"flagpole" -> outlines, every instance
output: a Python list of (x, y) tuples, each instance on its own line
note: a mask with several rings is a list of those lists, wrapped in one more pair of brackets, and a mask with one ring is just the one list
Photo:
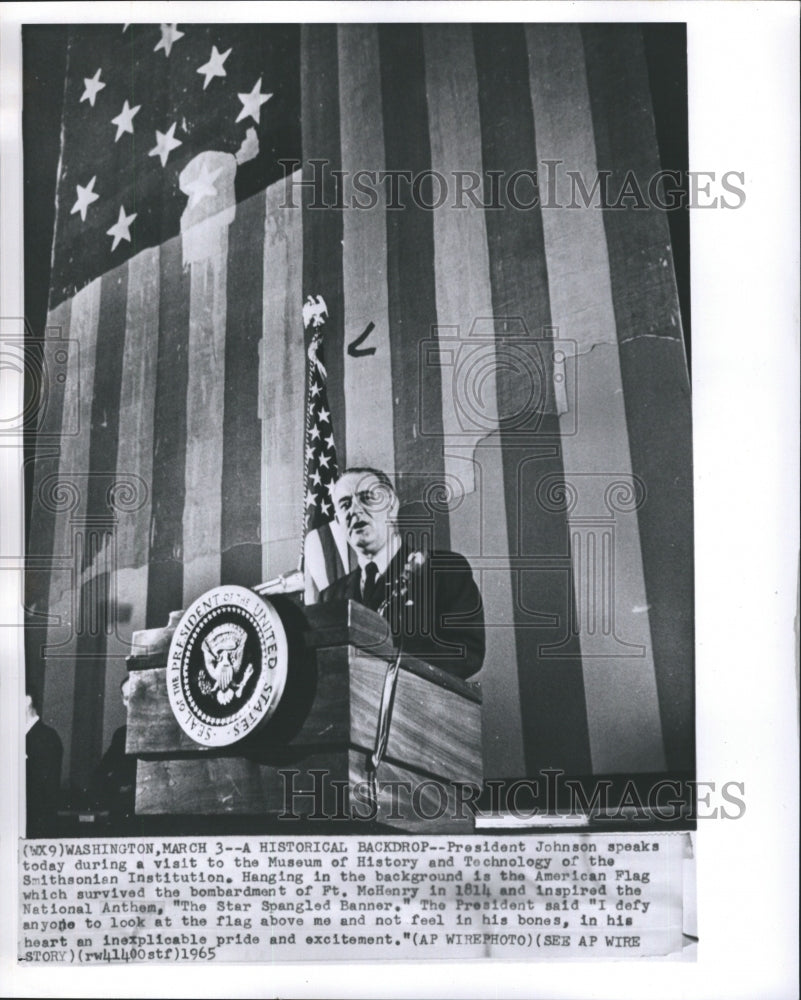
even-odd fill
[[(304, 562), (306, 535), (306, 492), (308, 484), (310, 457), (308, 447), (309, 423), (310, 418), (309, 409), (309, 402), (312, 374), (312, 359), (307, 354), (306, 361), (306, 384), (303, 403), (304, 411), (303, 458), (303, 503), (301, 517), (300, 548), (297, 570), (304, 572)], [(304, 320), (304, 336), (310, 321), (304, 304), (303, 314)], [(312, 296), (307, 296), (306, 303), (312, 302)]]
[(305, 549), (308, 530), (308, 501), (310, 464), (312, 460), (310, 436), (311, 391), (315, 368), (319, 371), (321, 381), (325, 380), (327, 373), (322, 363), (318, 358), (318, 351), (322, 345), (322, 331), (328, 316), (327, 306), (322, 296), (309, 294), (304, 301), (302, 308), (302, 314), (304, 326), (304, 334), (311, 327), (312, 331), (311, 338), (306, 354), (306, 387), (304, 401), (304, 456), (303, 501), (300, 549), (298, 564), (298, 571), (305, 572)]

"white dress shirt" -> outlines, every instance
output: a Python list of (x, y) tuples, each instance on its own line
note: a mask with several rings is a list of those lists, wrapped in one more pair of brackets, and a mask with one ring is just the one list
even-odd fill
[(385, 574), (389, 564), (398, 552), (401, 546), (401, 537), (397, 534), (393, 534), (386, 545), (377, 554), (371, 555), (357, 551), (357, 558), (361, 569), (360, 585), (363, 593), (366, 578), (365, 569), (366, 565), (370, 562), (376, 563), (377, 571), (377, 576), (381, 578)]

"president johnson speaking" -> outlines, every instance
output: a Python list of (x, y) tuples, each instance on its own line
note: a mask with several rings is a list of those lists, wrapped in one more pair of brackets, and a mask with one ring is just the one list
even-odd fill
[(399, 500), (389, 477), (377, 468), (360, 467), (346, 469), (332, 487), (331, 494), (337, 519), (345, 530), (348, 543), (356, 554), (358, 568), (337, 580), (320, 593), (320, 602), (345, 599), (354, 600), (384, 615), (390, 623), (396, 644), (405, 651), (460, 678), (470, 677), (482, 667), (485, 650), (484, 618), (481, 597), (469, 564), (462, 555), (450, 551), (418, 549), (403, 541), (397, 527)]

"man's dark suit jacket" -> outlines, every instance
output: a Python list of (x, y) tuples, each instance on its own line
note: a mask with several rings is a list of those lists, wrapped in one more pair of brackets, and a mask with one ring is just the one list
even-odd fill
[(464, 679), (477, 672), (482, 666), (485, 650), (484, 618), (481, 597), (468, 561), (457, 553), (441, 550), (429, 551), (422, 567), (409, 573), (406, 600), (400, 593), (402, 577), (409, 553), (403, 546), (390, 563), (383, 577), (379, 577), (373, 599), (364, 602), (361, 592), (361, 569), (356, 570), (336, 581), (321, 593), (320, 602), (349, 599), (362, 603), (377, 611), (387, 594), (391, 599), (384, 613), (391, 625), (396, 645), (402, 645), (404, 651)]
[(38, 719), (26, 734), (26, 790), (27, 812), (27, 833), (29, 837), (53, 835), (52, 822), (58, 806), (63, 749), (62, 743), (56, 731)]
[(136, 756), (126, 755), (127, 726), (122, 726), (114, 731), (111, 742), (95, 772), (93, 782), (93, 790), (96, 801), (102, 807), (108, 808), (113, 818), (127, 818), (133, 815), (135, 810), (136, 770)]

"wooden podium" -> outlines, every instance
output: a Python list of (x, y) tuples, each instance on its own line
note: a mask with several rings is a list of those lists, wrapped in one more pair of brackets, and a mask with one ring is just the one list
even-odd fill
[(171, 639), (182, 613), (173, 613), (166, 628), (134, 633), (134, 653), (127, 661), (131, 679), (126, 751), (137, 756), (136, 813), (154, 815), (265, 816), (273, 829), (291, 831), (293, 820), (319, 821), (319, 833), (331, 833), (348, 822), (368, 821), (412, 832), (472, 832), (474, 814), (467, 803), (477, 796), (482, 780), (480, 687), (405, 654), (398, 674), (385, 751), (377, 768), (371, 767), (386, 671), (397, 655), (385, 619), (356, 602), (345, 602), (302, 607), (287, 597), (269, 598), (278, 611), (289, 637), (289, 681), (276, 715), (260, 730), (236, 745), (210, 751), (183, 733), (172, 712), (166, 687), (166, 665)]

